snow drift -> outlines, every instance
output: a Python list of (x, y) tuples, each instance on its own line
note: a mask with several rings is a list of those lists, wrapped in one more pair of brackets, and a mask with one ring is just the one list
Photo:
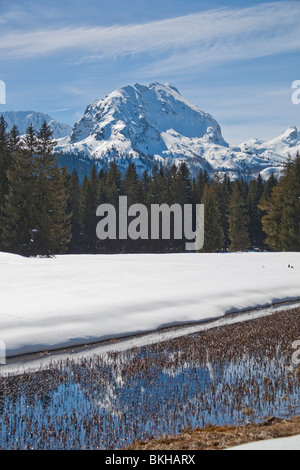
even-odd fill
[(29, 259), (10, 254), (0, 253), (0, 279), (1, 293), (0, 316), (0, 340), (5, 342), (7, 356), (53, 349), (154, 330), (163, 326), (200, 321), (217, 318), (229, 313), (282, 301), (300, 298), (300, 253), (179, 254), (103, 255), (65, 255), (47, 259), (41, 258)]

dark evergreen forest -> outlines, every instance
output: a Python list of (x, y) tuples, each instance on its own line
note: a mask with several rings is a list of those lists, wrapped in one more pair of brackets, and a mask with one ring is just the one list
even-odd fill
[(221, 178), (217, 173), (211, 179), (206, 172), (200, 171), (197, 178), (191, 178), (186, 164), (160, 166), (155, 164), (150, 175), (146, 172), (139, 178), (134, 163), (129, 163), (126, 173), (122, 176), (116, 162), (112, 162), (108, 170), (97, 171), (94, 165), (89, 176), (80, 183), (76, 170), (70, 175), (66, 168), (59, 168), (59, 156), (54, 153), (55, 143), (50, 129), (45, 122), (38, 133), (30, 126), (25, 137), (21, 140), (16, 127), (7, 133), (7, 125), (2, 115), (0, 119), (0, 250), (28, 256), (51, 256), (56, 254), (154, 252), (185, 252), (185, 240), (142, 239), (132, 240), (99, 240), (96, 235), (96, 226), (100, 219), (96, 215), (97, 206), (106, 202), (118, 208), (119, 196), (127, 196), (129, 206), (135, 203), (143, 204), (150, 209), (150, 204), (194, 204), (205, 204), (205, 242), (202, 252), (231, 252), (253, 250), (300, 251), (300, 155), (287, 161), (284, 174), (279, 181), (272, 175), (266, 182), (260, 176), (249, 181), (241, 179), (233, 181), (227, 176)]

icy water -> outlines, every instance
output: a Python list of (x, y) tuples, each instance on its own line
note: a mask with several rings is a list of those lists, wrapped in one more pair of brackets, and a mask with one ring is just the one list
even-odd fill
[[(248, 421), (260, 421), (267, 417), (276, 416), (285, 417), (300, 413), (299, 396), (300, 388), (299, 369), (291, 364), (290, 345), (299, 331), (299, 311), (286, 318), (281, 314), (276, 321), (265, 319), (244, 326), (238, 325), (222, 329), (121, 352), (112, 352), (79, 360), (68, 360), (52, 364), (49, 369), (19, 376), (0, 378), (0, 449), (116, 449), (127, 446), (134, 441), (176, 433), (188, 428), (202, 427), (208, 424), (219, 425), (244, 423)], [(283, 325), (287, 326), (283, 335)]]

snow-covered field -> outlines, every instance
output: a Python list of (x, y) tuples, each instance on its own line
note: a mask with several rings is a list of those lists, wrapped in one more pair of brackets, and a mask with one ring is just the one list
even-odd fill
[(278, 450), (282, 451), (291, 450), (300, 450), (300, 435), (290, 437), (282, 438), (267, 440), (260, 441), (242, 445), (232, 448), (226, 450)]
[(6, 253), (0, 253), (0, 340), (5, 343), (7, 357), (20, 354), (88, 343), (104, 339), (154, 330), (163, 326), (218, 318), (228, 313), (287, 300), (300, 299), (300, 253), (174, 254), (108, 255), (67, 255), (49, 259), (29, 259)]

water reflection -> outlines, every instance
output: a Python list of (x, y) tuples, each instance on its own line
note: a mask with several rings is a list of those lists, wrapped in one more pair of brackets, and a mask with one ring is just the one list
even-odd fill
[(51, 366), (49, 370), (0, 379), (0, 448), (8, 449), (117, 449), (128, 445), (135, 440), (142, 440), (167, 434), (175, 434), (189, 427), (202, 427), (208, 424), (218, 425), (243, 423), (249, 420), (259, 420), (269, 416), (288, 416), (299, 411), (299, 373), (295, 370), (289, 370), (290, 359), (278, 346), (268, 357), (245, 351), (242, 356), (231, 354), (215, 355), (214, 350), (204, 345), (200, 334), (187, 338), (166, 343), (163, 350), (160, 344), (74, 361), (60, 362)]

